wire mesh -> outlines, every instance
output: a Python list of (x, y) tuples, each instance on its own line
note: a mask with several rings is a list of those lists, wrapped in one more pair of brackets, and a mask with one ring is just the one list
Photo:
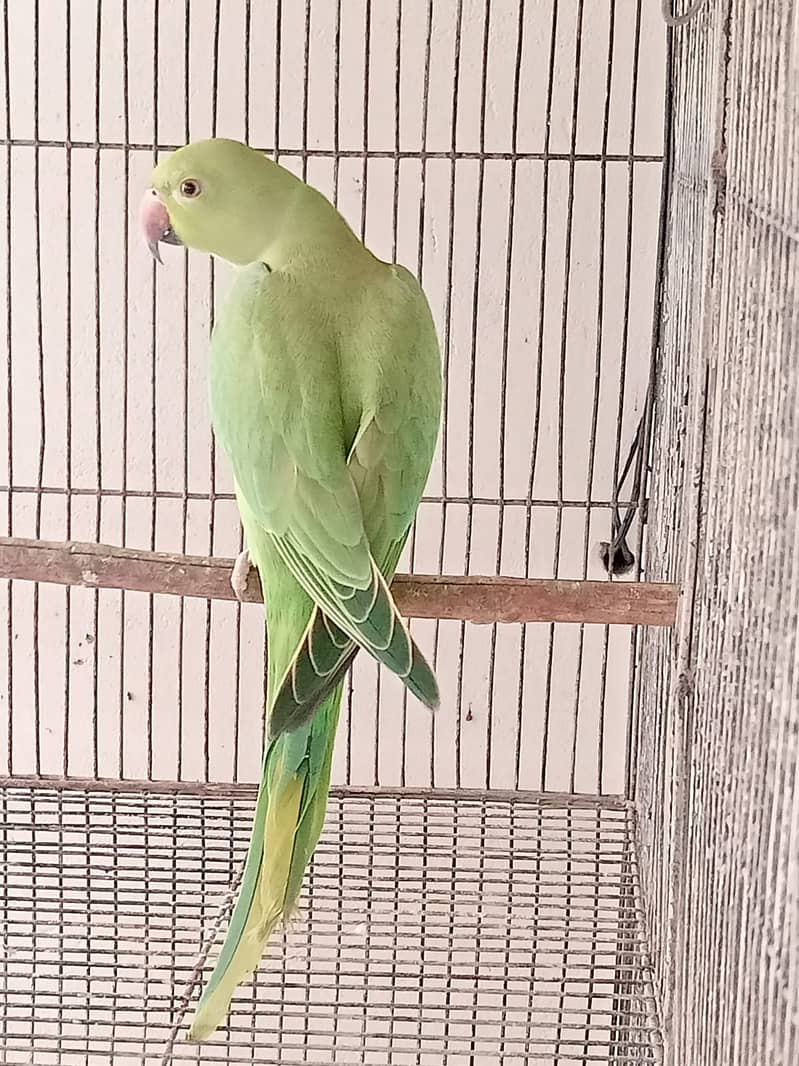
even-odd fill
[(252, 811), (252, 792), (104, 792), (12, 786), (1, 791), (3, 868), (0, 953), (0, 1042), (6, 1063), (160, 1066), (163, 1062), (245, 1063), (280, 1055), (280, 1062), (418, 1064), (625, 1063), (658, 1061), (659, 1042), (634, 851), (634, 818), (625, 806), (580, 805), (566, 797), (548, 802), (455, 795), (340, 794), (334, 797), (297, 923), (273, 948), (254, 984), (239, 991), (227, 1030), (201, 1049), (186, 1043), (182, 1029), (187, 1004), (197, 993), (196, 955), (229, 902), (230, 872), (243, 857)]
[(797, 470), (799, 383), (796, 371), (799, 190), (797, 130), (799, 126), (799, 9), (795, 3), (736, 3), (709, 3), (674, 39), (671, 63), (673, 127), (664, 301), (646, 564), (652, 578), (675, 577), (685, 590), (681, 624), (674, 633), (643, 633), (639, 677), (640, 726), (635, 794), (640, 817), (642, 871), (668, 1040), (667, 1062), (710, 1066), (757, 1063), (791, 1064), (799, 1060), (799, 925), (797, 921), (797, 737), (799, 693), (796, 652), (799, 621)]
[[(642, 409), (648, 372), (662, 164), (663, 25), (658, 11), (641, 0), (433, 3), (429, 0), (188, 3), (6, 0), (1, 31), (3, 100), (0, 184), (6, 209), (2, 331), (8, 360), (0, 411), (5, 532), (54, 539), (72, 538), (199, 554), (236, 554), (240, 535), (227, 466), (213, 451), (205, 400), (206, 337), (229, 274), (202, 257), (176, 253), (157, 275), (131, 229), (131, 214), (157, 155), (170, 147), (217, 131), (263, 147), (332, 197), (378, 255), (405, 262), (422, 277), (442, 337), (447, 385), (441, 446), (404, 565), (418, 572), (603, 577), (596, 546), (608, 537), (616, 478)], [(261, 618), (259, 611), (116, 593), (66, 591), (19, 584), (1, 590), (7, 616), (0, 743), (8, 773), (251, 781), (259, 771)], [(413, 630), (443, 680), (443, 713), (432, 723), (367, 659), (356, 661), (333, 774), (339, 783), (546, 789), (615, 794), (624, 790), (631, 630), (553, 625), (487, 627), (418, 621)]]

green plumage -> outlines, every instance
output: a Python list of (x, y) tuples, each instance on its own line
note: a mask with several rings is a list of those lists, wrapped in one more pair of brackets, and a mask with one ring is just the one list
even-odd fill
[[(291, 913), (323, 823), (343, 675), (360, 647), (403, 678), (409, 689), (432, 708), (439, 702), (436, 681), (395, 607), (388, 588), (424, 489), (437, 437), (440, 406), (440, 355), (430, 312), (419, 285), (407, 270), (372, 257), (325, 198), (268, 160), (235, 142), (211, 141), (184, 148), (157, 167), (152, 185), (168, 210), (172, 228), (184, 244), (216, 252), (243, 265), (215, 327), (211, 345), (210, 394), (213, 428), (232, 465), (247, 548), (263, 582), (268, 638), (267, 707), (269, 736), (246, 869), (227, 937), (192, 1024), (191, 1038), (205, 1040), (223, 1020), (236, 985), (256, 966), (271, 930)], [(192, 203), (180, 193), (188, 177), (203, 189)]]

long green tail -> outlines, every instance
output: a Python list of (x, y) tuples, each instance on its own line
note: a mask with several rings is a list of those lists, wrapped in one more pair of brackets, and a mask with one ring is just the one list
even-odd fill
[(226, 1017), (233, 994), (240, 983), (256, 969), (270, 935), (279, 923), (289, 918), (296, 904), (305, 870), (319, 838), (326, 811), (333, 749), (343, 687), (339, 683), (307, 724), (270, 742), (265, 751), (251, 838), (239, 894), (222, 948), (191, 1023), (189, 1039), (198, 1042), (208, 1039)]

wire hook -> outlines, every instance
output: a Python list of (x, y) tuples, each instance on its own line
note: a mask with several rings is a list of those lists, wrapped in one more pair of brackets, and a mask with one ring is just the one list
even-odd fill
[(673, 28), (685, 25), (698, 15), (707, 4), (707, 0), (695, 0), (686, 12), (680, 15), (673, 14), (673, 5), (676, 0), (661, 0), (661, 10), (662, 16), (667, 26)]

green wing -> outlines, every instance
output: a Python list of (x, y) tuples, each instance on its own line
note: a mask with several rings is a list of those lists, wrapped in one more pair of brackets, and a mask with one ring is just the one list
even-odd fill
[[(291, 280), (264, 274), (250, 280), (245, 315), (227, 312), (213, 339), (212, 368), (215, 359), (239, 359), (241, 373), (231, 375), (229, 364), (222, 384), (236, 383), (234, 402), (226, 403), (223, 389), (216, 388), (215, 427), (232, 461), (241, 511), (269, 535), (277, 553), (317, 608), (281, 683), (270, 714), (271, 737), (306, 720), (341, 677), (360, 646), (395, 673), (427, 706), (436, 707), (439, 697), (434, 674), (412, 640), (387, 588), (423, 491), (437, 430), (437, 396), (413, 396), (413, 389), (425, 390), (425, 374), (412, 382), (414, 357), (421, 333), (429, 346), (433, 323), (406, 315), (411, 327), (391, 339), (390, 361), (375, 375), (375, 363), (384, 353), (370, 351), (363, 355), (364, 381), (351, 371), (360, 361), (340, 353), (331, 339), (330, 321), (323, 315), (315, 315), (305, 293)], [(368, 375), (379, 380), (370, 401)], [(405, 297), (408, 281), (395, 279)], [(424, 432), (418, 432), (415, 421), (425, 421)], [(236, 323), (235, 330), (225, 327), (227, 317)], [(354, 425), (351, 411), (361, 405)], [(349, 402), (348, 389), (359, 402)], [(359, 344), (356, 329), (351, 344)], [(345, 356), (349, 371), (341, 371)]]
[[(272, 705), (270, 719), (270, 730), (273, 735), (298, 728), (306, 723), (321, 703), (340, 681), (357, 653), (359, 645), (354, 642), (316, 607), (304, 638), (289, 666)], [(405, 537), (393, 543), (383, 571), (389, 578), (394, 572), (405, 542)], [(415, 669), (420, 653), (413, 644), (414, 659), (410, 674), (411, 682), (415, 684)]]

